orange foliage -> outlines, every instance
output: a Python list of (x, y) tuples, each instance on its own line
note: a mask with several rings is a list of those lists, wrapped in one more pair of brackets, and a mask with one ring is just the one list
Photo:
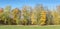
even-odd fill
[(3, 11), (3, 8), (0, 8), (0, 13), (4, 12)]

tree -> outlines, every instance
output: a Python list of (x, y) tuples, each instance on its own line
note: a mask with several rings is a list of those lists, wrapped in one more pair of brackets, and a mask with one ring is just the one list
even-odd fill
[(59, 25), (58, 13), (55, 11), (53, 13), (53, 21), (55, 25)]
[(54, 15), (54, 23), (55, 25), (59, 25), (60, 23), (60, 6), (57, 6), (57, 8), (54, 12), (53, 15), (54, 13), (53, 17)]
[(59, 23), (60, 25), (60, 4), (59, 7), (58, 5), (56, 10), (58, 14), (58, 16), (57, 14)]
[(4, 23), (2, 18), (3, 14), (3, 8), (0, 8), (0, 24)]
[(5, 25), (8, 21), (8, 24), (10, 24), (10, 19), (9, 15), (10, 15), (11, 6), (6, 6), (4, 10), (3, 17), (2, 17), (4, 20)]
[(28, 25), (26, 24), (30, 23), (30, 8), (32, 8), (28, 6), (24, 6), (22, 9), (22, 14), (24, 22), (23, 24)]
[(46, 17), (47, 21), (46, 20), (48, 26), (49, 25), (53, 25), (54, 21), (53, 23), (53, 15), (52, 14), (53, 12), (49, 10), (48, 9)]
[(37, 24), (35, 12), (34, 11), (36, 10), (33, 10), (32, 14), (31, 12), (31, 24), (33, 25)]
[(13, 20), (13, 23), (17, 24), (21, 23), (19, 22), (21, 17), (21, 12), (18, 8), (14, 8), (16, 9), (12, 10), (12, 16), (11, 16)]
[(38, 6), (37, 4), (35, 8), (36, 12), (36, 15), (38, 24), (43, 25), (45, 24), (46, 18), (46, 12), (43, 6), (43, 5), (38, 4)]

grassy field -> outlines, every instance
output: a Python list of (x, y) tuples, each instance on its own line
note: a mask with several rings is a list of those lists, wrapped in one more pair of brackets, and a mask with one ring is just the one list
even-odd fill
[(0, 29), (60, 29), (60, 25), (53, 25), (45, 26), (41, 26), (33, 25), (29, 26), (17, 25), (0, 25)]

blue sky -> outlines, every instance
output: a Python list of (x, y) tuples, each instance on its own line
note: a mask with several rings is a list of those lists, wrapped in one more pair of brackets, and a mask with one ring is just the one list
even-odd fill
[(11, 8), (17, 8), (15, 7), (21, 8), (25, 5), (28, 5), (33, 7), (37, 4), (43, 4), (43, 6), (48, 6), (49, 9), (53, 9), (54, 8), (58, 5), (60, 5), (60, 0), (0, 0), (0, 7), (4, 8), (5, 6), (10, 5), (13, 7)]

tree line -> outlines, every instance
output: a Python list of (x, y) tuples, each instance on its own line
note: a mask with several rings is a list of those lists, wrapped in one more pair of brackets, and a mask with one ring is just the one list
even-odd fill
[(23, 6), (22, 9), (16, 8), (12, 9), (11, 6), (7, 6), (4, 8), (0, 8), (0, 25), (60, 25), (60, 19), (59, 21), (60, 17), (60, 6), (57, 6), (56, 9), (51, 11), (51, 10), (47, 8), (47, 9), (43, 7), (45, 6), (41, 5), (37, 4), (39, 5), (36, 5), (36, 6), (32, 8), (31, 6)]

